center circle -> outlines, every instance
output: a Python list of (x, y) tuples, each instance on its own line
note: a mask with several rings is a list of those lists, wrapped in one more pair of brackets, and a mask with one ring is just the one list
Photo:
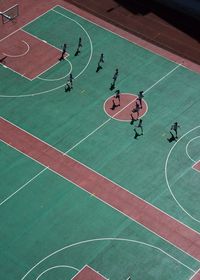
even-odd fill
[[(104, 103), (104, 110), (107, 115), (112, 118), (120, 121), (124, 121), (128, 122), (129, 121), (133, 118), (135, 119), (142, 118), (146, 113), (148, 109), (147, 103), (142, 98), (142, 102), (138, 113), (134, 112), (133, 112), (136, 106), (136, 103), (138, 96), (134, 94), (128, 93), (120, 93), (120, 101), (119, 103), (119, 99), (115, 97), (115, 95), (109, 97)], [(113, 108), (113, 104), (115, 104), (114, 109)]]

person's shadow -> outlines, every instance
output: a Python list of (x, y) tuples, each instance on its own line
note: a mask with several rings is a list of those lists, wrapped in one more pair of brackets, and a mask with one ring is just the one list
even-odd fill
[(168, 140), (169, 144), (170, 143), (174, 141), (177, 141), (177, 139), (170, 130), (171, 137), (166, 139)]

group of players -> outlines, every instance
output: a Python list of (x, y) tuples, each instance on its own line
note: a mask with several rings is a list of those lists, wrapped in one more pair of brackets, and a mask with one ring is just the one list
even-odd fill
[[(139, 91), (138, 96), (135, 103), (135, 107), (133, 108), (131, 113), (130, 116), (131, 116), (131, 120), (130, 124), (133, 126), (134, 122), (138, 121), (138, 124), (134, 126), (134, 133), (135, 133), (134, 137), (136, 140), (139, 136), (143, 135), (143, 120), (139, 117), (139, 113), (142, 108), (142, 100), (144, 96), (144, 91)], [(177, 141), (178, 138), (177, 131), (180, 126), (176, 121), (171, 127), (170, 129), (170, 133), (171, 137), (166, 140), (170, 141), (168, 142)], [(121, 94), (119, 89), (118, 88), (115, 92), (115, 96), (112, 100), (112, 107), (109, 109), (115, 110), (116, 107), (120, 106), (120, 98)], [(65, 92), (71, 91), (73, 88), (73, 79), (74, 79), (71, 73), (70, 72), (69, 79), (65, 86)], [(103, 67), (104, 59), (104, 55), (102, 52), (101, 54), (97, 65), (96, 72), (97, 74)], [(113, 76), (113, 80), (111, 84), (110, 89), (111, 90), (115, 89), (115, 84), (119, 74), (119, 71), (117, 67)], [(74, 55), (76, 56), (80, 54), (80, 50), (82, 47), (82, 39), (83, 38), (79, 37), (78, 46), (76, 51)], [(67, 46), (68, 45), (64, 44), (61, 56), (59, 59), (61, 61), (65, 59), (66, 50)], [(137, 118), (133, 118), (135, 114), (137, 114)], [(116, 98), (118, 101), (118, 103), (115, 102)], [(174, 135), (172, 131), (174, 131), (176, 135)], [(140, 134), (138, 130), (138, 129), (140, 129)]]

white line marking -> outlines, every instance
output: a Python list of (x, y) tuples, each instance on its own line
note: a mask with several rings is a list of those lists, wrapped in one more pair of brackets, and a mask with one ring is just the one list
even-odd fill
[(39, 275), (36, 279), (37, 280), (39, 280), (40, 277), (45, 274), (49, 271), (54, 270), (52, 269), (63, 268), (69, 268), (75, 270), (76, 272), (80, 272), (78, 271), (80, 270), (72, 266), (64, 265), (56, 265), (58, 266), (54, 266), (49, 268), (45, 270), (40, 274)]
[(193, 272), (195, 272), (194, 270), (177, 259), (163, 250), (158, 247), (152, 245), (147, 243), (135, 240), (126, 239), (122, 238), (96, 238), (98, 239), (94, 239), (82, 241), (70, 245), (64, 246), (64, 247), (57, 250), (45, 257), (33, 266), (21, 279), (22, 280), (24, 280), (36, 267), (49, 258), (55, 255), (60, 252), (65, 250), (76, 246), (93, 242), (102, 241), (113, 241), (120, 242), (118, 241), (134, 243), (146, 246), (156, 250), (170, 258), (181, 265), (185, 267), (189, 270)]
[(84, 271), (82, 270), (88, 265), (84, 265), (71, 279), (72, 280), (80, 273), (82, 272), (80, 271)]
[(109, 279), (106, 278), (100, 273), (92, 268), (91, 266), (87, 265), (87, 267), (88, 267), (92, 270), (97, 274), (101, 276), (103, 278), (107, 280)]
[[(35, 35), (34, 35), (31, 33), (23, 29), (20, 31), (27, 33), (29, 36), (34, 38), (37, 39), (37, 40), (49, 45), (50, 46), (53, 48), (58, 49), (56, 50), (61, 51), (61, 49), (60, 49), (48, 42)], [(51, 11), (50, 9), (49, 11)]]
[(26, 43), (27, 49), (24, 53), (17, 55), (10, 55), (6, 53), (3, 53), (3, 55), (14, 58), (25, 56), (29, 51), (30, 50), (30, 46), (29, 45), (26, 41), (22, 40), (22, 41), (25, 45)]
[(1, 206), (11, 198), (17, 193), (24, 188), (31, 182), (34, 180), (44, 172), (47, 168), (46, 166), (44, 169), (43, 169), (28, 181), (23, 185), (19, 188), (13, 193), (1, 202), (0, 201), (0, 206)]
[(194, 278), (198, 273), (200, 273), (200, 267), (192, 276), (189, 280), (195, 279)]
[(195, 160), (189, 155), (188, 148), (191, 142), (197, 139), (198, 138), (200, 138), (200, 136), (197, 136), (193, 138), (187, 143), (186, 148), (186, 153), (189, 159), (195, 163), (199, 161), (197, 160)]
[(51, 79), (49, 78), (43, 78), (39, 77), (44, 73), (47, 72), (50, 68), (54, 67), (55, 65), (59, 63), (60, 62), (58, 62), (50, 67), (49, 69), (48, 67), (48, 70), (46, 70), (38, 76), (37, 77), (38, 79), (43, 80), (48, 82), (51, 81), (56, 81), (61, 80), (65, 78), (71, 73), (72, 73), (72, 67), (73, 69), (71, 62), (67, 59), (64, 60), (68, 62), (70, 66), (70, 70), (69, 71), (65, 76), (58, 78)]
[[(22, 77), (27, 79), (27, 80), (31, 81), (33, 80), (29, 78), (24, 76), (20, 73), (11, 68), (7, 66), (3, 65), (3, 67), (7, 68), (12, 72), (13, 72)], [(0, 95), (0, 97), (6, 98), (9, 97), (9, 98), (12, 97), (19, 97), (17, 96), (10, 96)]]

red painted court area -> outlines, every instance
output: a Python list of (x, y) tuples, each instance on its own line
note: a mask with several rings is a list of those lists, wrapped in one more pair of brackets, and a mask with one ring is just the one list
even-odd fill
[[(139, 111), (139, 115), (136, 115), (138, 114), (131, 111), (136, 107), (137, 96), (133, 94), (129, 93), (121, 93), (120, 96), (120, 106), (118, 106), (119, 102), (119, 100), (113, 96), (109, 97), (105, 102), (104, 105), (104, 109), (107, 115), (117, 120), (124, 121), (130, 121), (131, 119), (131, 113), (134, 118), (134, 119), (141, 118), (146, 114), (148, 107), (147, 108), (147, 104), (143, 99), (142, 102), (142, 107)], [(112, 108), (113, 104), (113, 100), (114, 101), (116, 105), (115, 109)]]
[(190, 280), (200, 280), (200, 272), (199, 272)]
[(90, 267), (89, 266), (85, 266), (79, 273), (72, 278), (74, 280), (87, 280), (85, 279), (90, 280), (105, 280), (108, 279), (104, 277), (100, 274), (94, 270)]
[(36, 38), (29, 34), (19, 29), (18, 31), (7, 37), (1, 41), (0, 48), (0, 58), (6, 56), (8, 57), (5, 60), (5, 65), (14, 71), (23, 76), (27, 78), (32, 80), (46, 71), (58, 62), (61, 55), (61, 51), (54, 47), (41, 40)]
[(65, 154), (57, 150), (51, 146), (23, 130), (4, 119), (0, 117), (0, 139), (12, 147), (38, 162), (47, 168), (83, 189), (97, 198), (148, 229), (182, 250), (198, 260), (200, 260), (200, 234), (171, 217), (133, 194), (124, 189), (120, 186), (92, 170), (86, 166)]
[(200, 172), (200, 161), (196, 162), (192, 167), (194, 169), (199, 172)]

